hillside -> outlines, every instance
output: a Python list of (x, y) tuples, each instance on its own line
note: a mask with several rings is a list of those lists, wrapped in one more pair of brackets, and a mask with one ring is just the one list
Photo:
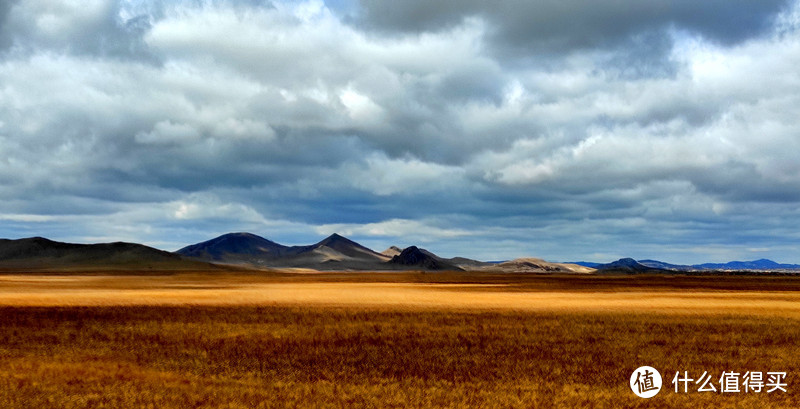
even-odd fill
[(121, 242), (94, 244), (76, 244), (59, 242), (40, 237), (12, 240), (0, 238), (0, 271), (61, 271), (65, 272), (78, 270), (83, 271), (124, 270), (133, 272), (179, 270), (213, 270), (218, 268), (208, 263), (189, 260), (179, 255), (139, 244)]
[(598, 273), (620, 273), (631, 274), (654, 273), (669, 273), (671, 271), (649, 266), (642, 264), (631, 258), (623, 258), (611, 263), (603, 264), (597, 266), (596, 269)]
[(271, 241), (253, 234), (240, 232), (241, 233), (229, 233), (207, 241), (184, 247), (175, 253), (188, 257), (217, 262), (236, 263), (262, 264), (268, 260), (286, 256), (291, 252), (291, 248)]
[(323, 270), (376, 270), (387, 269), (386, 263), (391, 257), (374, 251), (340, 235), (335, 233), (312, 245), (296, 246), (286, 246), (250, 233), (229, 233), (207, 241), (182, 248), (176, 253), (200, 260), (234, 264), (281, 268), (309, 268)]
[(422, 250), (414, 246), (410, 246), (402, 251), (400, 254), (394, 256), (388, 263), (400, 267), (417, 268), (427, 270), (449, 270), (458, 271), (462, 269), (456, 265), (449, 262), (427, 251)]
[(555, 263), (549, 262), (536, 258), (520, 258), (499, 263), (482, 268), (491, 271), (498, 271), (518, 273), (572, 273), (587, 274), (596, 271), (592, 268), (568, 263)]

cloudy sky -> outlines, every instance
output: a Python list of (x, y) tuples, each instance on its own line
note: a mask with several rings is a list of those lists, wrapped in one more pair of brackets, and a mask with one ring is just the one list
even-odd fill
[(787, 0), (688, 0), (390, 1), (364, 0), (298, 1), (6, 0), (0, 3), (0, 237), (17, 238), (38, 235), (69, 242), (134, 241), (172, 250), (231, 231), (249, 231), (285, 244), (308, 244), (336, 231), (380, 251), (390, 245), (419, 245), (443, 255), (495, 260), (531, 255), (552, 260), (608, 261), (624, 256), (684, 263), (763, 258), (800, 263), (800, 4)]

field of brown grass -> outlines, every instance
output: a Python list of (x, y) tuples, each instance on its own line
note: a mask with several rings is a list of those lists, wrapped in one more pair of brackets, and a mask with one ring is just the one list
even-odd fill
[[(188, 274), (153, 276), (0, 276), (0, 408), (189, 408), (198, 407), (243, 408), (299, 407), (494, 408), (562, 407), (782, 408), (799, 407), (800, 281), (792, 277), (578, 276), (396, 273), (386, 274), (273, 274), (226, 275)], [(723, 371), (786, 371), (787, 393), (675, 393), (669, 381), (679, 369), (697, 377), (705, 370), (718, 378)], [(648, 400), (636, 397), (627, 385), (632, 371), (643, 364), (660, 369), (665, 384), (660, 394)]]

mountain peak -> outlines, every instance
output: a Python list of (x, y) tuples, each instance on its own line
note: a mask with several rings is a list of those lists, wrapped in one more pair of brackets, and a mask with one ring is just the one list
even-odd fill
[(189, 257), (209, 259), (217, 261), (225, 261), (229, 255), (234, 254), (251, 256), (260, 258), (276, 256), (285, 250), (287, 247), (271, 241), (255, 234), (244, 232), (237, 232), (233, 233), (227, 233), (207, 241), (185, 247), (177, 251), (177, 253)]
[(778, 265), (779, 263), (769, 259), (762, 258), (751, 262), (755, 264), (770, 265)]
[(402, 253), (403, 249), (400, 248), (396, 246), (390, 246), (390, 247), (381, 252), (381, 254), (382, 254), (389, 257), (393, 257)]
[(380, 259), (385, 258), (385, 256), (370, 249), (356, 242), (336, 233), (334, 233), (312, 246), (314, 248), (318, 249), (325, 247), (332, 249), (348, 257), (361, 257), (368, 255), (373, 258)]
[(334, 233), (314, 245), (316, 247), (326, 246), (330, 247), (337, 246), (345, 246), (349, 247), (353, 246), (364, 247), (359, 244), (347, 238), (336, 233)]
[(605, 271), (617, 271), (622, 272), (635, 273), (653, 271), (658, 271), (658, 269), (655, 269), (642, 264), (631, 258), (623, 258), (618, 260), (611, 263), (605, 264), (600, 265), (596, 267), (598, 270)]
[(442, 259), (427, 251), (420, 249), (415, 246), (410, 246), (405, 249), (399, 254), (394, 256), (389, 262), (393, 264), (408, 266), (414, 266), (422, 268), (426, 270), (462, 270), (462, 269)]
[(326, 242), (337, 242), (339, 241), (355, 243), (353, 241), (337, 233), (333, 233), (325, 238), (319, 243)]

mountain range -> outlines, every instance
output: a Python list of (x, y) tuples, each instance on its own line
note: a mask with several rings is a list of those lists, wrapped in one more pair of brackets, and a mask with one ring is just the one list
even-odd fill
[(638, 261), (631, 258), (624, 258), (614, 262), (605, 264), (589, 263), (581, 262), (580, 265), (584, 265), (595, 269), (600, 272), (654, 273), (669, 273), (682, 272), (686, 273), (719, 272), (737, 272), (747, 271), (758, 272), (783, 271), (792, 272), (800, 269), (800, 265), (794, 264), (782, 264), (766, 259), (762, 259), (751, 261), (735, 261), (724, 263), (709, 263), (690, 265), (684, 265), (672, 264), (654, 260), (647, 259)]
[(554, 263), (534, 258), (523, 258), (501, 262), (485, 262), (461, 257), (443, 258), (425, 249), (414, 246), (403, 248), (392, 246), (379, 253), (338, 234), (333, 234), (312, 245), (287, 246), (250, 233), (241, 232), (225, 234), (207, 241), (187, 246), (173, 253), (160, 250), (140, 244), (123, 242), (92, 244), (76, 244), (59, 242), (40, 237), (12, 240), (0, 238), (0, 272), (25, 271), (123, 271), (130, 272), (219, 270), (233, 268), (297, 268), (327, 271), (384, 271), (417, 270), (432, 271), (441, 270), (460, 271), (563, 273), (658, 273), (732, 271), (776, 271), (791, 272), (800, 271), (800, 264), (782, 264), (766, 259), (713, 264), (681, 265), (665, 263), (657, 260), (637, 260), (626, 258), (605, 264), (583, 262), (571, 263)]
[(218, 263), (279, 268), (310, 268), (320, 270), (373, 270), (377, 271), (419, 269), (424, 270), (464, 270), (463, 266), (481, 266), (487, 263), (464, 258), (449, 259), (440, 257), (426, 250), (413, 246), (403, 249), (393, 246), (380, 253), (335, 233), (315, 244), (298, 246), (286, 246), (269, 240), (251, 233), (227, 233), (210, 240), (185, 247), (177, 251), (179, 255), (192, 259)]
[(218, 263), (251, 265), (267, 267), (323, 267), (323, 269), (372, 269), (382, 265), (391, 260), (389, 256), (378, 253), (340, 235), (334, 234), (315, 244), (302, 246), (286, 246), (250, 233), (229, 233), (207, 241), (185, 247), (177, 251), (177, 254), (194, 259)]
[(667, 263), (655, 260), (640, 260), (639, 263), (648, 267), (676, 271), (762, 271), (785, 270), (795, 270), (800, 269), (800, 265), (796, 264), (784, 264), (766, 259), (761, 259), (752, 261), (733, 261), (725, 263), (708, 263), (689, 265), (679, 265)]

